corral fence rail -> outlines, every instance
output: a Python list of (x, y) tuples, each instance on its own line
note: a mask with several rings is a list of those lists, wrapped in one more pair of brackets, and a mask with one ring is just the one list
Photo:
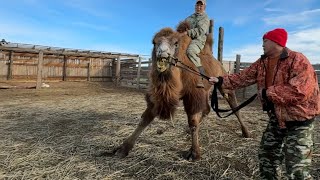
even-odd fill
[[(149, 82), (148, 71), (149, 73), (150, 66), (152, 62), (148, 59), (146, 59), (140, 58), (140, 60), (134, 61), (129, 61), (121, 62), (121, 75), (120, 73), (121, 78), (120, 82), (122, 86), (134, 87), (139, 89), (147, 87)], [(224, 68), (229, 74), (241, 72), (244, 69), (248, 67), (253, 63), (249, 62), (241, 62), (240, 59), (241, 55), (237, 55), (236, 60), (234, 61), (223, 61), (222, 63)], [(243, 98), (246, 98), (251, 96), (256, 93), (256, 85), (253, 85), (248, 87), (240, 89), (237, 91), (237, 95)], [(313, 64), (313, 66), (317, 74), (319, 86), (320, 86), (320, 64)]]

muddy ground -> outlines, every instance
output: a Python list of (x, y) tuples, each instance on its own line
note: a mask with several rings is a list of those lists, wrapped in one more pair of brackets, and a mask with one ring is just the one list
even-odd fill
[[(54, 83), (47, 83), (51, 86), (38, 91), (34, 89), (0, 89), (0, 179), (122, 179), (235, 179), (258, 179), (258, 169), (257, 152), (260, 139), (267, 122), (267, 115), (263, 114), (258, 103), (254, 103), (242, 109), (242, 115), (253, 137), (248, 139), (242, 138), (238, 122), (234, 116), (224, 119), (219, 119), (212, 113), (201, 123), (200, 138), (202, 157), (198, 162), (191, 162), (183, 159), (181, 152), (189, 149), (191, 141), (187, 126), (186, 116), (183, 107), (179, 107), (173, 121), (163, 121), (156, 119), (142, 134), (138, 140), (136, 145), (127, 157), (122, 159), (117, 157), (109, 156), (98, 157), (99, 153), (106, 151), (110, 151), (119, 145), (135, 129), (146, 106), (144, 99), (144, 91), (126, 88), (115, 88), (112, 84), (106, 83), (71, 82), (58, 82)], [(315, 127), (315, 153), (313, 161), (312, 174), (315, 179), (320, 179), (320, 135), (319, 120)]]

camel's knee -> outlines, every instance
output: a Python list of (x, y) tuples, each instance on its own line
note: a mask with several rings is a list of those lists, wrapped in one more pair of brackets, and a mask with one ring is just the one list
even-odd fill
[(150, 112), (151, 111), (147, 108), (143, 113), (141, 116), (142, 119), (146, 118), (151, 115)]
[(191, 115), (193, 116), (188, 117), (188, 123), (190, 128), (197, 128), (201, 119), (202, 118), (201, 113), (197, 113), (196, 115)]
[(150, 125), (151, 120), (152, 122), (155, 117), (154, 113), (153, 113), (152, 109), (148, 108), (144, 111), (144, 112), (141, 117), (142, 118), (139, 124), (139, 126), (143, 126), (143, 127), (148, 125), (149, 123)]
[(200, 121), (198, 120), (190, 120), (188, 121), (189, 127), (191, 131), (196, 129), (198, 126)]

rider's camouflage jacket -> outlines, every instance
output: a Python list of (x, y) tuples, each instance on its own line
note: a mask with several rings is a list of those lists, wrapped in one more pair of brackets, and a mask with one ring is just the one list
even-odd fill
[(209, 30), (210, 22), (208, 15), (204, 12), (205, 13), (199, 14), (195, 13), (186, 18), (186, 20), (190, 25), (190, 27), (191, 29), (187, 31), (188, 36), (190, 37), (198, 43), (199, 43), (199, 47), (201, 47), (205, 44), (206, 40), (206, 36)]
[[(280, 128), (285, 128), (285, 121), (302, 121), (309, 120), (320, 114), (320, 96), (317, 75), (313, 67), (305, 56), (301, 53), (293, 51), (287, 48), (285, 48), (281, 55), (277, 65), (276, 64), (274, 72), (275, 72), (273, 84), (272, 86), (268, 87), (266, 93), (268, 98), (274, 105), (275, 114), (279, 122)], [(223, 77), (223, 87), (229, 89), (236, 89), (248, 86), (257, 83), (258, 93), (265, 87), (266, 73), (266, 69), (269, 59), (262, 56), (249, 67), (237, 74), (228, 75)], [(259, 99), (264, 103), (260, 93)]]

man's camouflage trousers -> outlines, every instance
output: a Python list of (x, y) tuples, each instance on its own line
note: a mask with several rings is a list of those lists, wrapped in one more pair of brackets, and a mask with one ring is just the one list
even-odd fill
[(259, 150), (259, 157), (260, 175), (261, 179), (267, 179), (269, 180), (280, 179), (281, 166), (284, 159), (285, 165), (286, 175), (288, 179), (302, 180), (313, 179), (309, 173), (309, 169), (311, 165), (311, 161), (314, 144), (313, 143), (313, 128), (314, 130), (313, 120), (310, 120), (309, 123), (291, 124), (288, 121), (286, 129), (280, 129), (276, 118), (274, 115), (270, 115), (270, 120), (266, 129), (262, 137)]

